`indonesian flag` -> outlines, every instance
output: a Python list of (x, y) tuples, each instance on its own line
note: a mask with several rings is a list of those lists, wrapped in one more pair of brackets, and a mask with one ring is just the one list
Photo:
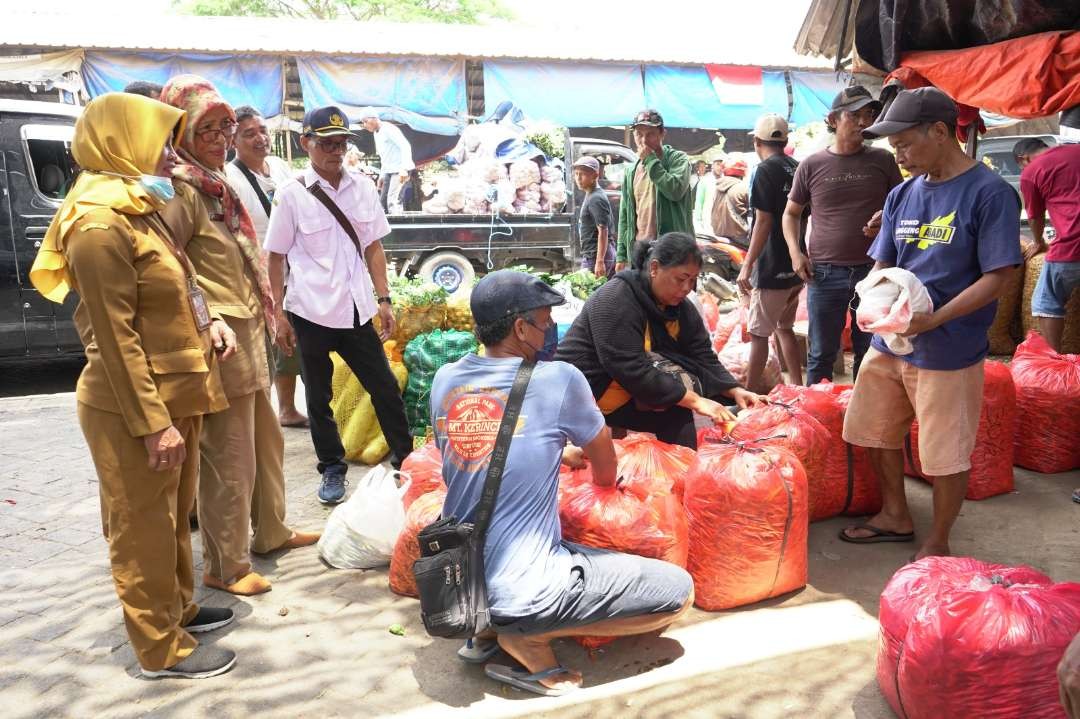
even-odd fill
[(763, 80), (763, 72), (761, 67), (706, 64), (705, 68), (716, 93), (721, 103), (727, 105), (761, 106), (765, 102)]

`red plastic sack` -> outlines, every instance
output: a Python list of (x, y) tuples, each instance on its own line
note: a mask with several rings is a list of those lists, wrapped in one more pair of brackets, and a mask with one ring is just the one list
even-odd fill
[(766, 443), (750, 442), (706, 444), (700, 451), (687, 479), (685, 501), (690, 530), (690, 547), (688, 569), (694, 580), (696, 605), (707, 610), (721, 610), (748, 604), (804, 587), (807, 580), (807, 542), (808, 530), (807, 479), (801, 463), (789, 450)]
[[(827, 462), (833, 443), (829, 431), (808, 412), (794, 405), (778, 403), (740, 412), (729, 434), (730, 439), (736, 441), (758, 440), (788, 449), (800, 460), (808, 481), (809, 520), (815, 521), (840, 514), (843, 510), (846, 494), (846, 482), (827, 474)], [(719, 427), (711, 427), (703, 433), (704, 444), (722, 439), (724, 430)]]
[[(966, 499), (977, 500), (1011, 492), (1014, 487), (1014, 444), (1016, 433), (1016, 396), (1012, 375), (1008, 366), (1000, 362), (986, 361), (985, 366), (985, 376), (983, 400), (975, 447), (971, 456), (972, 467), (966, 495)], [(919, 425), (916, 420), (912, 426), (909, 438), (905, 441), (905, 473), (932, 482), (923, 472), (918, 452)]]
[(1040, 335), (1032, 331), (1018, 348), (1010, 368), (1015, 383), (1017, 404), (1015, 444), (1015, 464), (1043, 473), (1062, 472), (1080, 468), (1080, 360), (1080, 355), (1055, 353)]
[(389, 582), (391, 590), (395, 593), (404, 596), (419, 597), (413, 574), (413, 563), (421, 556), (417, 539), (418, 533), (425, 527), (439, 519), (448, 492), (444, 488), (424, 494), (416, 499), (407, 510), (405, 526), (397, 540), (391, 557), (389, 571)]
[(807, 388), (805, 407), (821, 420), (817, 413), (822, 406), (820, 398), (813, 396), (818, 395), (829, 398), (841, 412), (839, 424), (824, 423), (830, 430), (836, 432), (834, 440), (834, 451), (830, 451), (827, 472), (832, 476), (842, 476), (847, 487), (848, 499), (845, 504), (844, 514), (855, 516), (871, 515), (879, 512), (882, 506), (881, 486), (869, 458), (867, 448), (849, 444), (843, 441), (843, 420), (853, 392), (853, 385), (834, 384), (826, 380)]
[(1063, 718), (1065, 714), (1059, 702), (1055, 668), (1068, 644), (1080, 629), (1080, 583), (1053, 583), (1048, 577), (1030, 568), (990, 564), (969, 558), (931, 557), (904, 566), (894, 575), (882, 593), (879, 616), (881, 628), (877, 666), (878, 684), (893, 710), (903, 719), (1014, 719)]
[(653, 435), (646, 433), (630, 433), (626, 438), (614, 441), (621, 486), (633, 492), (643, 499), (650, 494), (657, 493), (675, 494), (681, 499), (684, 492), (685, 477), (696, 456), (695, 450), (679, 445), (673, 445), (657, 440)]
[(659, 492), (640, 497), (636, 491), (623, 485), (602, 488), (591, 481), (591, 473), (587, 469), (575, 471), (562, 489), (559, 500), (559, 512), (563, 538), (584, 545), (623, 552), (668, 561), (685, 568), (687, 563), (688, 533), (686, 513), (679, 496), (669, 493)]
[(739, 310), (733, 310), (723, 314), (719, 315), (715, 330), (712, 331), (713, 345), (714, 351), (718, 354), (722, 351), (733, 333), (736, 329), (741, 327), (743, 321), (742, 317), (743, 311)]
[(699, 292), (698, 297), (703, 310), (702, 314), (702, 318), (706, 328), (709, 333), (715, 332), (719, 316), (719, 308), (717, 299), (711, 292)]
[(442, 475), (442, 455), (434, 441), (429, 441), (420, 448), (412, 452), (402, 463), (401, 472), (412, 481), (402, 500), (407, 511), (412, 503), (419, 497), (430, 492), (441, 489), (445, 491), (446, 487)]

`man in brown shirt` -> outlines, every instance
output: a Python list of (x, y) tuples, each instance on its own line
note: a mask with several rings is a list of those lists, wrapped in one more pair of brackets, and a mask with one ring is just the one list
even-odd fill
[(714, 235), (744, 242), (748, 240), (749, 226), (748, 220), (749, 204), (749, 188), (745, 180), (746, 163), (741, 160), (732, 160), (723, 167), (722, 176), (716, 179), (716, 189), (711, 212), (711, 221)]
[[(836, 136), (831, 146), (806, 158), (796, 171), (783, 218), (783, 228), (794, 271), (808, 284), (807, 301), (809, 316), (807, 383), (814, 384), (823, 379), (832, 379), (834, 362), (839, 351), (847, 313), (851, 313), (851, 329), (855, 376), (868, 347), (872, 336), (859, 330), (853, 319), (859, 301), (853, 287), (868, 274), (874, 262), (866, 255), (876, 231), (868, 226), (874, 214), (882, 209), (886, 196), (902, 179), (893, 155), (886, 150), (864, 146), (861, 131), (873, 123), (882, 106), (863, 86), (851, 86), (838, 94), (826, 119), (829, 131)], [(800, 219), (808, 205), (812, 219), (806, 257), (799, 245)]]

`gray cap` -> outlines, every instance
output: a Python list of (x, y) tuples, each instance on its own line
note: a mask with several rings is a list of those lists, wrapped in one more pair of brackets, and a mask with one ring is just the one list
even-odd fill
[(598, 174), (600, 170), (600, 166), (598, 161), (595, 157), (584, 155), (577, 160), (573, 165), (574, 168), (580, 167), (589, 169)]
[(473, 289), (470, 300), (470, 307), (475, 322), (480, 325), (489, 324), (510, 315), (540, 308), (564, 304), (566, 300), (562, 294), (549, 286), (540, 279), (529, 274), (508, 269), (493, 272), (483, 277)]
[(871, 139), (893, 135), (924, 123), (943, 122), (954, 126), (957, 122), (958, 110), (955, 102), (939, 89), (932, 87), (924, 87), (913, 90), (900, 92), (888, 107), (878, 121), (862, 132), (864, 137)]

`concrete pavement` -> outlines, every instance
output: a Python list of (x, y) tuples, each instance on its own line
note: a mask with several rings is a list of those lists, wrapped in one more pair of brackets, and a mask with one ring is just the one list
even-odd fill
[[(810, 586), (800, 592), (740, 610), (716, 613), (695, 610), (663, 638), (626, 638), (590, 655), (570, 641), (555, 647), (561, 661), (584, 671), (587, 689), (565, 698), (549, 699), (519, 693), (486, 680), (480, 668), (462, 665), (455, 657), (456, 644), (427, 637), (418, 618), (417, 602), (390, 594), (385, 571), (350, 572), (326, 568), (312, 548), (255, 561), (255, 568), (275, 582), (272, 593), (242, 599), (197, 586), (197, 600), (210, 605), (233, 607), (239, 618), (231, 627), (202, 637), (238, 651), (238, 667), (224, 676), (202, 681), (140, 679), (108, 572), (106, 544), (101, 537), (96, 478), (76, 420), (73, 394), (0, 398), (0, 704), (6, 717), (264, 716), (269, 717), (588, 717), (857, 717), (867, 719), (893, 716), (876, 687), (877, 597), (888, 578), (910, 556), (912, 545), (855, 546), (840, 542), (835, 535), (850, 520), (838, 518), (810, 526)], [(1060, 580), (1080, 581), (1080, 506), (1069, 502), (1069, 492), (1080, 483), (1080, 472), (1046, 476), (1017, 470), (1017, 493), (966, 504), (955, 532), (954, 551), (993, 561), (1029, 564)], [(306, 529), (320, 528), (329, 512), (315, 500), (314, 458), (306, 430), (286, 430), (286, 464), (291, 524)], [(926, 529), (930, 514), (930, 487), (910, 479), (908, 487), (920, 532)], [(393, 622), (406, 626), (404, 638), (387, 632)], [(364, 468), (353, 467), (349, 476), (357, 480)], [(196, 563), (202, 551), (195, 536)]]

